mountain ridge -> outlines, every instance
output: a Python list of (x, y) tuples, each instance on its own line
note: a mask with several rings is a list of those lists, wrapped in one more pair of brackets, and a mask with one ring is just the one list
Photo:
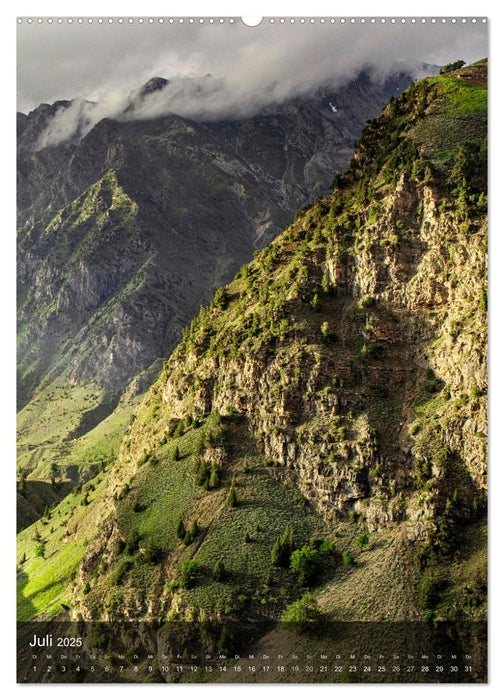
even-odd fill
[[(301, 211), (292, 225), (239, 272), (194, 319), (130, 422), (118, 458), (56, 508), (41, 534), (54, 558), (41, 561), (34, 556), (33, 525), (20, 535), (20, 550), (28, 553), (22, 568), (29, 580), (20, 589), (20, 609), (27, 620), (43, 602), (56, 615), (63, 599), (74, 617), (86, 620), (146, 619), (180, 621), (257, 619), (276, 624), (309, 589), (327, 620), (419, 620), (458, 623), (486, 619), (486, 207), (486, 64), (483, 60), (456, 73), (423, 80), (389, 103), (364, 131), (345, 177), (336, 176), (332, 193)], [(72, 573), (48, 599), (43, 583), (52, 567), (64, 565)], [(291, 562), (316, 561), (310, 577)], [(282, 563), (282, 547), (295, 558)]]

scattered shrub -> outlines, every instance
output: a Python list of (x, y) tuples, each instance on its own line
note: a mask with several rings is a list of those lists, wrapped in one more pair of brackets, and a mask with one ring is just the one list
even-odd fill
[(320, 328), (320, 332), (323, 340), (327, 342), (331, 340), (335, 338), (334, 334), (330, 331), (329, 325), (327, 321), (324, 321), (321, 326)]
[(334, 543), (329, 542), (325, 540), (320, 544), (319, 550), (320, 554), (321, 554), (325, 556), (334, 554), (336, 550)]
[(281, 616), (281, 621), (286, 624), (293, 627), (298, 631), (304, 631), (310, 624), (320, 619), (321, 615), (314, 596), (310, 593), (307, 593), (299, 600), (289, 605)]
[(146, 545), (142, 554), (143, 558), (145, 562), (153, 564), (157, 563), (161, 560), (162, 552), (161, 548), (157, 545), (151, 540), (149, 540)]
[(374, 306), (376, 302), (375, 298), (371, 295), (367, 295), (363, 297), (362, 297), (360, 301), (359, 302), (359, 307), (362, 309), (368, 308)]
[(369, 542), (369, 537), (367, 533), (362, 533), (357, 536), (356, 541), (356, 546), (361, 550), (363, 550), (365, 546), (366, 547)]
[(126, 544), (126, 550), (128, 554), (132, 554), (138, 547), (140, 540), (140, 535), (137, 529), (133, 529), (130, 533), (127, 539)]
[(343, 562), (346, 567), (351, 567), (354, 563), (354, 559), (350, 553), (346, 551), (345, 550), (342, 554), (342, 558)]
[(110, 580), (112, 585), (122, 585), (127, 574), (131, 568), (132, 564), (130, 560), (122, 561), (112, 575)]
[(297, 577), (298, 583), (301, 585), (307, 585), (313, 581), (320, 568), (319, 556), (317, 550), (311, 548), (305, 545), (300, 549), (293, 551), (290, 560), (290, 569)]
[(384, 353), (384, 346), (380, 343), (364, 343), (361, 349), (361, 354), (365, 357), (369, 359), (378, 359), (382, 357)]
[(184, 431), (184, 426), (183, 421), (179, 421), (173, 433), (173, 438), (177, 438), (183, 435)]
[(35, 555), (36, 557), (45, 558), (46, 546), (44, 542), (38, 542), (38, 543), (35, 548)]
[(436, 605), (439, 599), (439, 594), (446, 585), (446, 581), (439, 576), (426, 572), (420, 582), (418, 590), (418, 596), (419, 606), (421, 610), (426, 611), (432, 610)]
[(204, 461), (201, 457), (196, 461), (195, 481), (198, 486), (203, 486), (207, 478), (207, 468)]
[(188, 589), (192, 587), (195, 583), (200, 572), (200, 567), (198, 563), (194, 560), (185, 560), (181, 566), (180, 583), (183, 587)]
[(228, 296), (226, 291), (224, 287), (220, 287), (216, 293), (213, 302), (214, 306), (219, 309), (223, 311), (226, 307), (228, 302)]

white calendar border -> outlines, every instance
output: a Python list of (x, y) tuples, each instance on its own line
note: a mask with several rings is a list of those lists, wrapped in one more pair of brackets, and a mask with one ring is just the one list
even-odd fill
[[(250, 685), (235, 684), (170, 686), (83, 685), (15, 686), (15, 583), (11, 574), (15, 560), (15, 504), (14, 493), (15, 469), (15, 353), (14, 334), (15, 244), (9, 236), (15, 229), (14, 192), (15, 143), (12, 137), (15, 109), (15, 16), (99, 16), (138, 15), (140, 8), (143, 16), (180, 16), (191, 17), (222, 16), (349, 16), (349, 9), (357, 17), (383, 16), (488, 17), (491, 39), (491, 115), (496, 127), (491, 131), (490, 188), (498, 200), (503, 183), (500, 164), (504, 156), (502, 129), (497, 114), (502, 115), (501, 77), (503, 69), (503, 11), (492, 2), (482, 1), (436, 2), (429, 0), (411, 6), (399, 1), (338, 3), (321, 0), (306, 2), (279, 0), (234, 3), (223, 0), (164, 3), (152, 0), (115, 2), (90, 0), (70, 3), (60, 1), (40, 2), (18, 2), (8, 10), (1, 9), (2, 54), (4, 65), (2, 85), (9, 98), (2, 103), (2, 130), (9, 168), (4, 162), (1, 170), (3, 199), (1, 273), (2, 324), (9, 329), (0, 348), (3, 393), (0, 408), (0, 423), (2, 427), (3, 467), (8, 486), (7, 509), (2, 508), (2, 517), (6, 514), (4, 559), (8, 572), (2, 579), (1, 588), (5, 617), (0, 636), (3, 668), (1, 683), (11, 697), (59, 697), (93, 692), (97, 697), (119, 693), (128, 696), (142, 692), (189, 698), (204, 693), (206, 698), (223, 697), (238, 693), (245, 698), (284, 696), (304, 700), (314, 686), (288, 684)], [(429, 692), (471, 697), (481, 691), (493, 697), (501, 693), (504, 686), (500, 670), (504, 663), (498, 630), (504, 623), (502, 596), (499, 587), (502, 577), (501, 521), (497, 521), (500, 494), (504, 493), (504, 470), (493, 434), (498, 435), (504, 416), (498, 397), (504, 396), (504, 370), (499, 365), (499, 351), (504, 345), (501, 308), (504, 302), (503, 279), (499, 267), (504, 264), (504, 240), (496, 208), (491, 205), (490, 316), (491, 387), (490, 394), (490, 455), (491, 609), (490, 682), (488, 686), (468, 685), (455, 686), (424, 684), (344, 685), (340, 684), (316, 685), (316, 695), (321, 698), (356, 698), (372, 696), (377, 699)]]

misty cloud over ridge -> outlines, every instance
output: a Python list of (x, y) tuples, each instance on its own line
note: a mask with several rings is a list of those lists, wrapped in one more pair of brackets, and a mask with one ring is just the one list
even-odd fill
[[(77, 131), (82, 134), (103, 118), (151, 118), (172, 112), (191, 118), (215, 118), (225, 116), (244, 116), (272, 103), (279, 103), (329, 82), (336, 88), (371, 66), (376, 79), (389, 73), (394, 64), (427, 63), (441, 65), (460, 58), (470, 62), (487, 55), (487, 26), (482, 24), (369, 24), (283, 24), (263, 22), (258, 27), (248, 28), (238, 20), (233, 24), (127, 24), (23, 24), (18, 26), (18, 109), (27, 112), (42, 102), (73, 99), (71, 106), (59, 110), (44, 136), (44, 145), (64, 140)], [(163, 89), (147, 95), (131, 108), (131, 92), (154, 76), (162, 76), (170, 81)]]
[[(216, 79), (209, 75), (202, 78), (178, 78), (168, 81), (165, 86), (142, 97), (140, 88), (130, 92), (115, 89), (108, 91), (96, 102), (80, 99), (75, 99), (60, 107), (41, 136), (37, 145), (38, 149), (85, 136), (102, 118), (111, 118), (123, 121), (153, 119), (172, 114), (196, 120), (210, 120), (228, 118), (242, 118), (272, 109), (290, 99), (312, 91), (320, 85), (274, 83), (258, 89), (247, 90), (224, 78)], [(336, 76), (321, 83), (327, 88), (335, 89), (352, 79), (353, 75)], [(412, 65), (412, 74), (418, 77), (430, 73)], [(368, 70), (378, 80), (387, 77), (387, 73), (379, 74), (368, 66)], [(405, 70), (408, 66), (395, 64), (394, 69)]]

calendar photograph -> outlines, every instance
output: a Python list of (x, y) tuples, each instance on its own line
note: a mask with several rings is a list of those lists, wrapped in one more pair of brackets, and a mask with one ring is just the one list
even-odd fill
[(17, 461), (16, 470), (17, 682), (29, 683), (487, 683), (487, 107), (488, 21), (481, 17), (140, 17), (34, 17), (17, 17)]

